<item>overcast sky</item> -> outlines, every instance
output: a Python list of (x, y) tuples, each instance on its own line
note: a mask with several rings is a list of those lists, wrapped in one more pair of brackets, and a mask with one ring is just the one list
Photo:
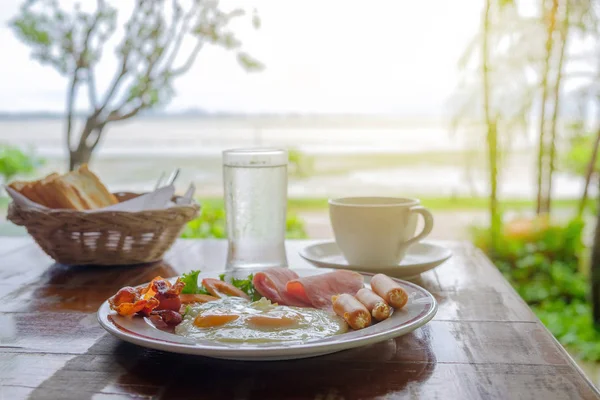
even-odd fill
[[(457, 80), (457, 60), (468, 41), (476, 33), (481, 9), (480, 0), (375, 0), (371, 1), (333, 0), (252, 0), (262, 19), (262, 29), (253, 32), (247, 24), (236, 26), (247, 50), (267, 66), (262, 73), (246, 73), (237, 64), (232, 54), (217, 48), (205, 48), (193, 68), (175, 84), (177, 94), (169, 106), (172, 111), (195, 107), (213, 111), (244, 112), (323, 112), (406, 114), (441, 111)], [(17, 13), (21, 0), (0, 0), (0, 46), (2, 50), (0, 82), (0, 111), (50, 110), (63, 111), (67, 81), (47, 66), (43, 66), (30, 59), (28, 48), (18, 41), (7, 26), (7, 22)], [(100, 86), (107, 85), (116, 70), (111, 51), (106, 51), (104, 60), (96, 69)], [(119, 4), (122, 22), (134, 0), (113, 0), (112, 4)]]

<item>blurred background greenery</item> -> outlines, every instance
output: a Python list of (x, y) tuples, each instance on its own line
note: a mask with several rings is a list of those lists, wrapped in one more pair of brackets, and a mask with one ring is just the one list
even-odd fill
[(31, 176), (40, 167), (44, 164), (44, 159), (36, 156), (33, 150), (26, 152), (15, 146), (4, 144), (0, 144), (0, 176), (2, 179), (2, 183), (9, 183), (16, 177), (24, 177)]

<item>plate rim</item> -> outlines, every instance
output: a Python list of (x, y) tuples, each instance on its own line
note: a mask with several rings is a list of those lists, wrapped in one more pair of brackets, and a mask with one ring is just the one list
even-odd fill
[[(345, 340), (324, 343), (319, 341), (289, 345), (279, 345), (260, 347), (219, 347), (196, 343), (184, 344), (147, 336), (130, 330), (114, 321), (108, 305), (108, 299), (101, 304), (97, 312), (97, 319), (100, 325), (109, 333), (124, 341), (148, 348), (175, 353), (194, 355), (227, 359), (252, 360), (284, 359), (299, 356), (303, 358), (316, 356), (340, 351), (376, 343), (404, 335), (415, 330), (431, 321), (438, 311), (438, 303), (434, 296), (426, 289), (414, 283), (391, 277), (393, 279), (424, 293), (430, 300), (419, 314), (401, 325), (382, 332), (377, 332)], [(376, 274), (368, 272), (359, 272), (365, 276), (372, 276)], [(311, 270), (306, 268), (298, 268), (294, 270)], [(214, 271), (215, 275), (223, 271)], [(206, 273), (213, 273), (213, 270)], [(178, 277), (171, 277), (170, 280)]]

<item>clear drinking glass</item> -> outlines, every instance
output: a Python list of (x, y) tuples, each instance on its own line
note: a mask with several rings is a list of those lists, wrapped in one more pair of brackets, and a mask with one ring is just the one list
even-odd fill
[(228, 236), (228, 251), (226, 269), (230, 270), (242, 268), (287, 267), (287, 259), (285, 245), (287, 194), (287, 172), (288, 154), (286, 150), (276, 149), (235, 149), (223, 151), (224, 190)]

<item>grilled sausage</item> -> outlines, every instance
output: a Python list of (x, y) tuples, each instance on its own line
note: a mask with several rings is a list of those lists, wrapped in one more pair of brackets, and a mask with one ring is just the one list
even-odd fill
[(344, 318), (350, 327), (356, 330), (371, 326), (371, 315), (368, 309), (353, 296), (349, 294), (341, 294), (332, 297), (333, 309), (336, 314)]
[(355, 297), (360, 302), (369, 310), (373, 318), (379, 321), (385, 320), (389, 317), (391, 313), (391, 309), (385, 300), (367, 288), (363, 288), (358, 291)]
[(377, 274), (372, 278), (370, 283), (372, 288), (375, 293), (387, 301), (388, 304), (395, 308), (399, 309), (405, 306), (408, 300), (408, 295), (404, 289), (396, 282), (389, 277), (383, 274)]

